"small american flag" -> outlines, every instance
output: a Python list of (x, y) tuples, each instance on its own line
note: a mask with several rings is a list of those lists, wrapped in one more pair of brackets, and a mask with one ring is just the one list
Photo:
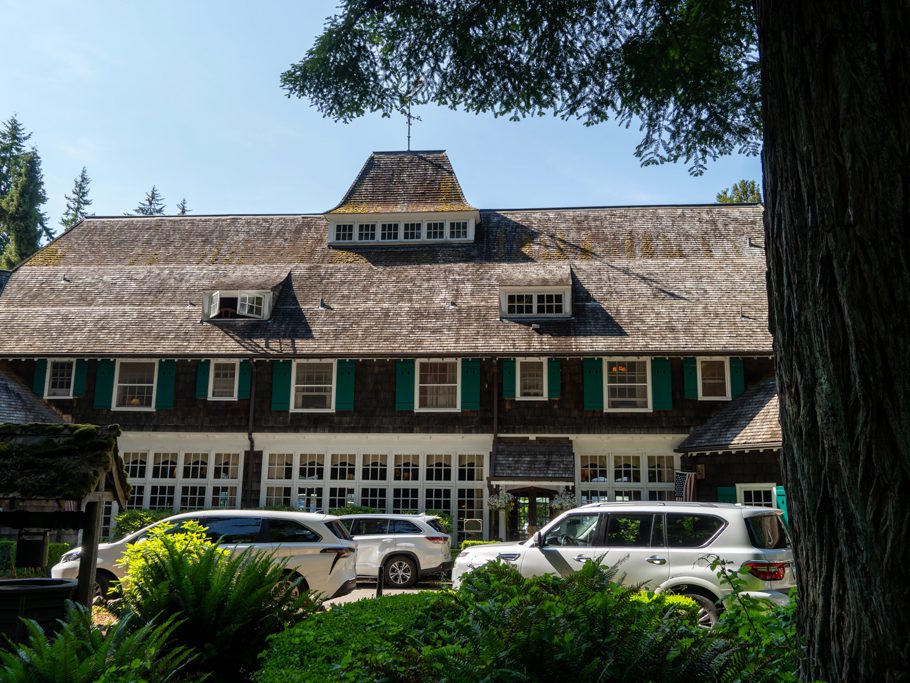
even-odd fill
[(676, 471), (674, 479), (674, 492), (676, 501), (694, 501), (695, 497), (695, 492), (696, 472)]

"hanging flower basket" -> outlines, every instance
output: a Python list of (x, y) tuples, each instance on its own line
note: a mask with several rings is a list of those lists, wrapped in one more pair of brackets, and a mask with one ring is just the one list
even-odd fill
[(514, 499), (512, 495), (504, 491), (492, 495), (487, 499), (489, 509), (495, 511), (506, 510), (510, 510), (514, 504)]
[(550, 508), (555, 511), (560, 511), (573, 508), (577, 506), (577, 499), (575, 494), (565, 489), (550, 500)]

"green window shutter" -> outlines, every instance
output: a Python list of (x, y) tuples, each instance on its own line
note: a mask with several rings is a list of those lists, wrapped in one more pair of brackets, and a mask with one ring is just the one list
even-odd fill
[(292, 372), (292, 362), (287, 360), (272, 362), (272, 398), (271, 409), (274, 411), (290, 411), (290, 406), (291, 376)]
[(738, 357), (729, 358), (731, 386), (731, 396), (735, 399), (744, 393), (745, 389), (745, 383), (743, 363), (742, 358)]
[(335, 411), (353, 411), (354, 407), (355, 375), (355, 360), (338, 360), (336, 363), (336, 374)]
[(507, 358), (502, 360), (502, 395), (504, 399), (511, 399), (516, 397), (516, 363), (514, 358)]
[(37, 359), (35, 365), (32, 389), (35, 394), (40, 397), (44, 397), (44, 393), (45, 389), (47, 368), (48, 363), (46, 359)]
[(396, 377), (395, 406), (397, 411), (414, 411), (415, 359), (402, 359), (396, 361)]
[(480, 359), (463, 359), (461, 362), (461, 410), (480, 410)]
[(789, 525), (788, 510), (785, 489), (783, 486), (775, 486), (775, 499), (777, 508), (781, 509), (783, 512), (782, 518), (785, 524)]
[(239, 364), (238, 391), (238, 399), (250, 399), (251, 374), (252, 366), (251, 361), (246, 360), (242, 360)]
[(683, 359), (684, 387), (684, 396), (688, 399), (697, 399), (698, 397), (696, 357), (687, 357)]
[(601, 358), (584, 358), (583, 363), (584, 401), (584, 410), (589, 411), (603, 411), (604, 407), (603, 384), (603, 363)]
[(737, 501), (736, 486), (719, 486), (717, 489), (717, 502), (732, 503), (736, 503)]
[(197, 366), (196, 373), (196, 382), (195, 395), (197, 399), (207, 399), (208, 395), (210, 366), (211, 364), (210, 360), (205, 359), (200, 361)]
[(94, 396), (93, 407), (97, 409), (111, 409), (115, 370), (116, 364), (114, 360), (99, 360), (97, 364), (95, 376)]
[(669, 358), (651, 358), (651, 373), (652, 409), (656, 411), (661, 410), (672, 410), (672, 392), (671, 367)]
[(559, 399), (561, 396), (561, 364), (559, 359), (549, 358), (547, 362), (547, 387), (549, 399)]
[(155, 403), (156, 410), (162, 410), (173, 409), (175, 388), (176, 361), (172, 360), (158, 360), (158, 372)]
[(87, 361), (83, 359), (78, 359), (75, 361), (73, 385), (73, 397), (83, 397), (86, 391), (87, 377)]

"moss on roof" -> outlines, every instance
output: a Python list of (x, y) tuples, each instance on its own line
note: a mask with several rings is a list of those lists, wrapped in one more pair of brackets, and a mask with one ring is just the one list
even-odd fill
[(117, 425), (105, 427), (76, 424), (0, 424), (0, 498), (80, 500), (97, 488), (115, 468), (114, 476), (126, 483), (126, 474), (117, 452), (117, 437), (121, 433)]

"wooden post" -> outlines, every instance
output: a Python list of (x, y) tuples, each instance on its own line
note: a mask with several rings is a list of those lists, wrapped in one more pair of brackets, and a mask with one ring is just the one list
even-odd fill
[(94, 595), (94, 591), (97, 557), (97, 548), (100, 536), (101, 516), (101, 505), (98, 501), (86, 502), (84, 526), (82, 530), (82, 550), (79, 568), (76, 601), (91, 609)]

